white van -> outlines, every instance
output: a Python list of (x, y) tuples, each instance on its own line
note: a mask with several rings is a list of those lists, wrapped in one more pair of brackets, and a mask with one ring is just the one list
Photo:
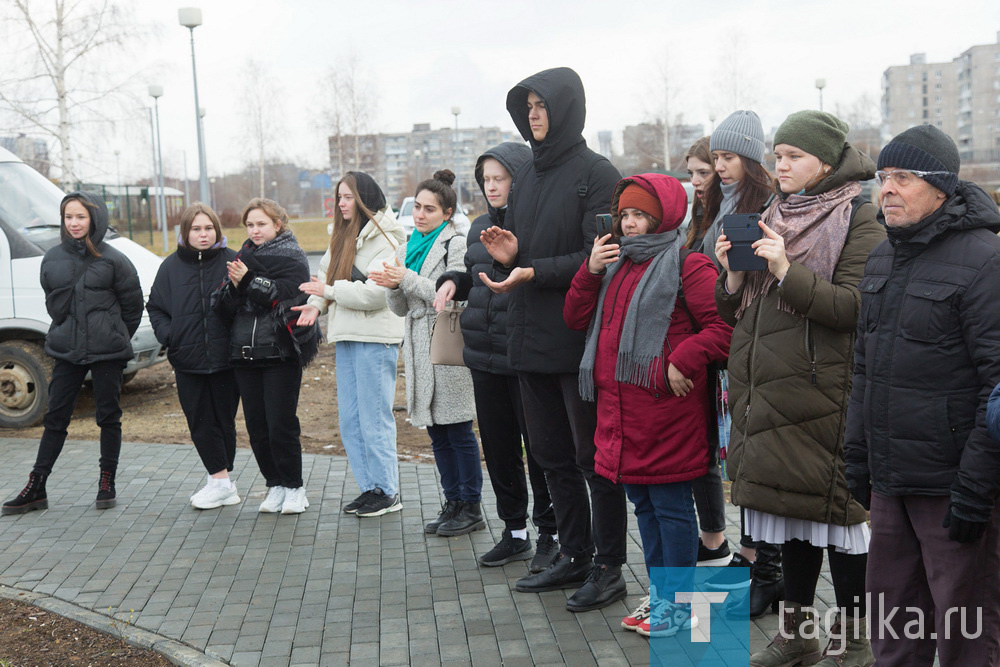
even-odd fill
[[(0, 427), (26, 427), (40, 423), (47, 407), (48, 389), (52, 360), (44, 353), (43, 344), (50, 322), (39, 280), (40, 266), (45, 251), (60, 243), (59, 205), (65, 193), (10, 152), (0, 147), (0, 245)], [(136, 268), (142, 287), (144, 303), (147, 299), (161, 260), (158, 256), (109, 229), (104, 239), (126, 255)], [(124, 370), (125, 382), (131, 380), (140, 369), (166, 360), (166, 352), (156, 340), (145, 311), (140, 326), (131, 342), (135, 355)]]

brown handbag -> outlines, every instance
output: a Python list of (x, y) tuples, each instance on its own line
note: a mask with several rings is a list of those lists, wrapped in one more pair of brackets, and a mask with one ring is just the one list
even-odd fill
[(460, 317), (465, 307), (457, 306), (452, 303), (444, 310), (436, 314), (430, 345), (430, 359), (432, 364), (456, 366), (465, 366), (463, 355), (464, 345), (464, 340), (460, 324)]

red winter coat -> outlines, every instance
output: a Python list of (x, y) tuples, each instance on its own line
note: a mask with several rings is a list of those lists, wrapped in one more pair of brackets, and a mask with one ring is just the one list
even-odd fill
[[(671, 363), (695, 384), (693, 390), (683, 397), (677, 397), (669, 390), (665, 366), (655, 361), (653, 386), (647, 388), (614, 380), (620, 338), (626, 313), (636, 287), (652, 260), (637, 265), (624, 258), (625, 263), (611, 278), (603, 309), (594, 374), (597, 401), (598, 421), (594, 440), (596, 446), (595, 471), (613, 481), (636, 484), (659, 484), (686, 481), (705, 475), (708, 469), (708, 434), (714, 378), (710, 388), (707, 384), (707, 364), (727, 358), (733, 329), (720, 318), (716, 310), (714, 290), (718, 274), (716, 267), (706, 255), (692, 252), (684, 258), (681, 277), (682, 285), (664, 343), (665, 364)], [(603, 275), (590, 274), (586, 261), (575, 275), (565, 301), (564, 318), (570, 328), (586, 331), (596, 308)], [(636, 182), (656, 194), (660, 194), (655, 184), (636, 176), (621, 183)], [(662, 223), (657, 233), (669, 230), (671, 225)], [(617, 196), (625, 186), (619, 184), (613, 206), (616, 210)]]

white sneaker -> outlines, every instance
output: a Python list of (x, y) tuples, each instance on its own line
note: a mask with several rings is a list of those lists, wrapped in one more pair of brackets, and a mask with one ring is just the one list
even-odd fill
[(284, 501), (281, 510), (281, 514), (295, 514), (302, 513), (309, 507), (309, 503), (306, 497), (304, 486), (292, 489), (285, 489)]
[(227, 480), (213, 480), (191, 498), (191, 502), (192, 506), (198, 509), (211, 509), (223, 506), (238, 504), (241, 500), (237, 492), (235, 485)]
[(211, 475), (207, 475), (206, 482), (206, 486), (202, 488), (190, 497), (190, 499), (192, 502), (198, 497), (202, 495), (205, 491), (208, 485), (211, 485), (213, 479)]
[(259, 512), (264, 513), (276, 513), (281, 511), (284, 501), (286, 493), (285, 487), (279, 486), (269, 487), (267, 498), (259, 505)]

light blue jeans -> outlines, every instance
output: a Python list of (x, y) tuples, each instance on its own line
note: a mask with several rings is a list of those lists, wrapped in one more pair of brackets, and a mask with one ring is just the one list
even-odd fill
[(336, 342), (336, 376), (341, 437), (354, 476), (362, 492), (379, 488), (390, 496), (398, 494), (398, 466), (396, 440), (396, 424), (393, 414), (399, 345), (348, 341)]

